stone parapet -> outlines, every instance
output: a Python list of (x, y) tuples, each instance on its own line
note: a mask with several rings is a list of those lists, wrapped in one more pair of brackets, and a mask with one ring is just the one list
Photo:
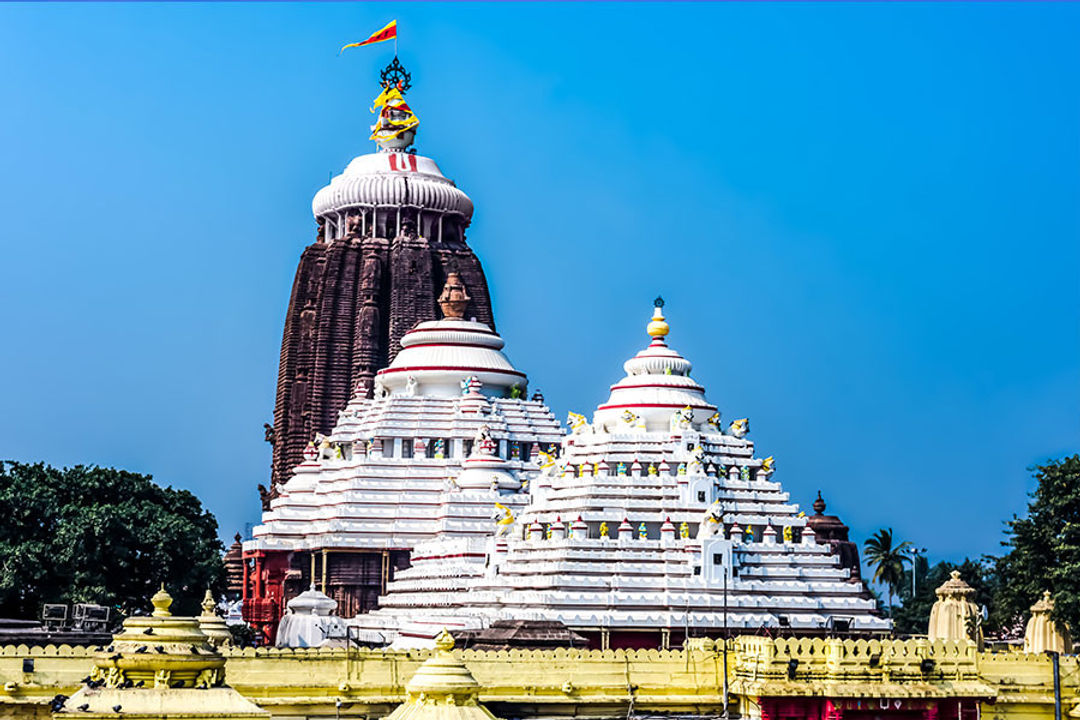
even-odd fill
[[(733, 716), (755, 717), (755, 703), (762, 697), (872, 701), (900, 698), (974, 701), (988, 720), (1048, 720), (1053, 717), (1053, 683), (1050, 657), (1019, 652), (979, 652), (972, 643), (915, 640), (779, 639), (742, 636), (731, 641), (727, 664)], [(464, 662), (480, 686), (478, 699), (498, 717), (624, 716), (631, 707), (637, 713), (720, 715), (723, 705), (723, 642), (693, 637), (690, 650), (555, 650), (452, 651)], [(224, 648), (227, 683), (244, 697), (278, 717), (332, 716), (339, 709), (341, 717), (385, 717), (406, 699), (406, 684), (435, 651), (257, 648)], [(0, 646), (0, 717), (48, 717), (47, 704), (56, 694), (73, 695), (93, 664), (95, 649), (65, 646)], [(1077, 656), (1061, 657), (1063, 714), (1067, 716), (1079, 704)]]

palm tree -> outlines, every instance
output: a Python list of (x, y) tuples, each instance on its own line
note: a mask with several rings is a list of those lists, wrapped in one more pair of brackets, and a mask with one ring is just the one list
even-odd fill
[(889, 598), (889, 607), (891, 612), (893, 605), (893, 598), (903, 580), (905, 563), (910, 562), (909, 551), (910, 543), (906, 541), (894, 545), (893, 530), (889, 529), (879, 529), (875, 535), (865, 541), (864, 546), (865, 555), (868, 565), (874, 568), (873, 580), (887, 587)]

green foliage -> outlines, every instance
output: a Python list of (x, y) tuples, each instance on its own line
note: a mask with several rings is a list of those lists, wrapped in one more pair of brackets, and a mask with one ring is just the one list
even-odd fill
[(906, 541), (896, 544), (893, 537), (893, 530), (889, 529), (881, 529), (864, 543), (864, 551), (867, 564), (874, 569), (873, 580), (885, 586), (889, 592), (889, 604), (891, 609), (893, 596), (899, 592), (904, 576), (904, 564), (910, 562), (910, 558), (906, 553), (911, 544)]
[(959, 571), (962, 579), (976, 590), (973, 600), (977, 605), (991, 607), (996, 581), (991, 561), (966, 559), (959, 565), (948, 562), (941, 562), (930, 568), (925, 557), (916, 558), (914, 570), (916, 575), (916, 590), (913, 598), (911, 590), (911, 570), (905, 571), (899, 594), (903, 604), (893, 611), (896, 632), (900, 634), (926, 634), (931, 610), (936, 598), (935, 590), (948, 580), (953, 569)]
[(1065, 622), (1072, 628), (1080, 628), (1080, 454), (1030, 469), (1039, 483), (1031, 496), (1027, 516), (1006, 522), (1008, 539), (1002, 545), (1011, 549), (1003, 556), (996, 559), (995, 570), (998, 581), (993, 614), (1000, 626), (1014, 627), (1026, 616), (1031, 605), (1047, 590), (1051, 591), (1055, 604), (1054, 619)]
[(199, 602), (208, 586), (217, 594), (224, 589), (224, 570), (216, 520), (191, 492), (160, 487), (147, 476), (109, 468), (78, 466), (61, 470), (42, 464), (0, 462), (0, 570), (0, 616), (37, 618), (42, 603), (91, 602), (115, 607), (124, 614), (149, 610), (149, 599), (163, 581), (175, 599), (174, 613), (197, 614)]
[(229, 625), (228, 628), (232, 636), (232, 642), (235, 647), (252, 647), (256, 646), (256, 634), (253, 628), (246, 624), (238, 624), (236, 625)]

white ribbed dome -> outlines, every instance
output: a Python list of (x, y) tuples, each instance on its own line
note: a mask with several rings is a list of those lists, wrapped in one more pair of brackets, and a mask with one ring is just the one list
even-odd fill
[(414, 206), (429, 210), (460, 215), (468, 221), (473, 214), (473, 204), (467, 195), (446, 178), (432, 158), (400, 152), (380, 152), (359, 156), (352, 160), (342, 174), (333, 178), (329, 185), (317, 192), (312, 203), (313, 214), (318, 217), (359, 206)]
[(524, 393), (527, 381), (524, 374), (516, 370), (501, 351), (505, 342), (484, 323), (453, 318), (420, 323), (400, 340), (402, 348), (388, 368), (378, 372), (376, 381), (392, 394), (403, 392), (443, 397), (453, 397), (462, 395), (461, 381), (473, 375), (483, 384), (481, 390), (484, 395), (503, 397), (512, 385), (519, 385)]

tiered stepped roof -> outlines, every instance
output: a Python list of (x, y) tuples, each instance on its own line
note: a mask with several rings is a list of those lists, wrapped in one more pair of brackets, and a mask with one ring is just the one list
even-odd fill
[(818, 542), (805, 516), (773, 477), (775, 462), (755, 456), (747, 418), (736, 420), (723, 430), (715, 407), (707, 402), (703, 388), (690, 377), (691, 363), (667, 346), (668, 327), (658, 305), (649, 326), (652, 343), (624, 365), (626, 376), (616, 384), (589, 424), (583, 416), (570, 413), (571, 433), (563, 440), (561, 457), (541, 456), (542, 472), (532, 485), (532, 499), (506, 533), (493, 538), (440, 537), (417, 546), (412, 567), (397, 574), (376, 612), (356, 618), (355, 624), (399, 633), (399, 640), (433, 637), (442, 627), (475, 628), (506, 620), (558, 620), (575, 629), (699, 629), (780, 627), (803, 632), (823, 632), (840, 622), (858, 631), (885, 631), (889, 627), (859, 581), (828, 544)]

